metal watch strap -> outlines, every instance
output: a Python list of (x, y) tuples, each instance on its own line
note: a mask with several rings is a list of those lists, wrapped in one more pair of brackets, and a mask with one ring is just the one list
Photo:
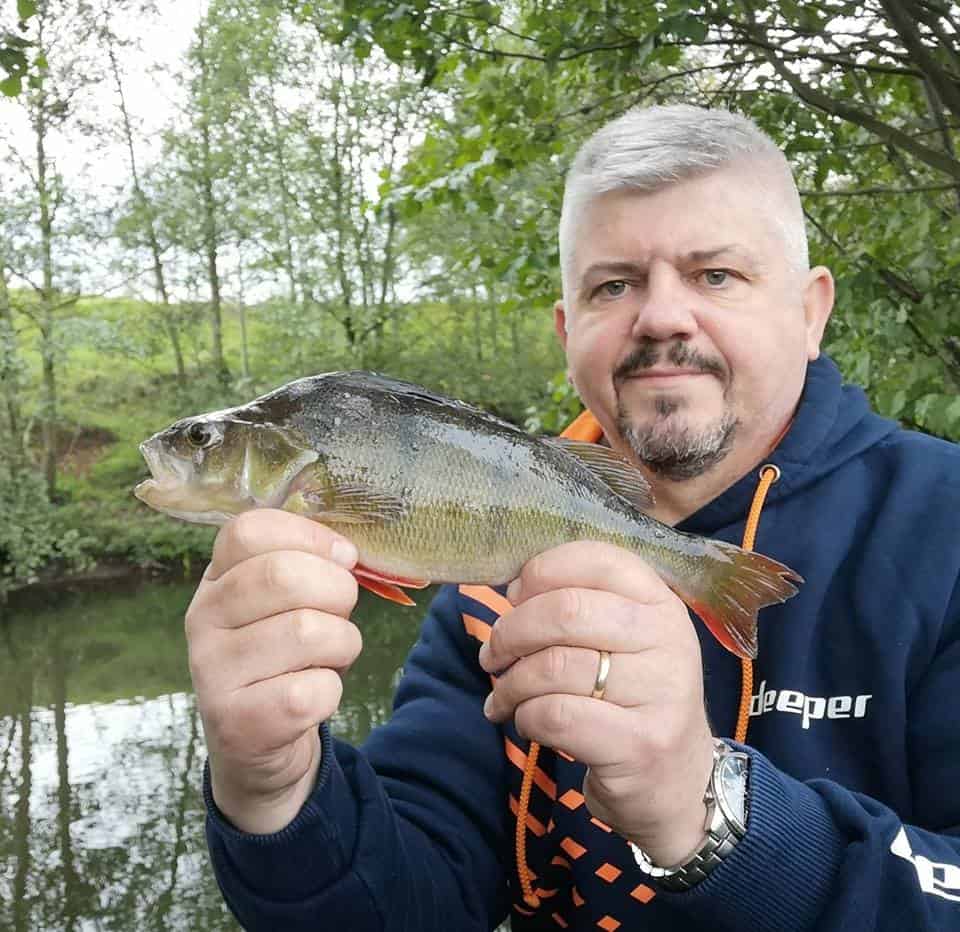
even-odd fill
[(629, 842), (638, 868), (654, 881), (658, 888), (671, 892), (684, 892), (704, 880), (732, 851), (744, 833), (727, 820), (716, 800), (714, 788), (718, 766), (723, 758), (735, 754), (747, 758), (745, 754), (733, 750), (719, 739), (715, 742), (713, 770), (703, 800), (707, 808), (706, 837), (702, 845), (691, 857), (681, 864), (671, 867), (660, 867), (654, 864), (643, 850), (633, 842)]

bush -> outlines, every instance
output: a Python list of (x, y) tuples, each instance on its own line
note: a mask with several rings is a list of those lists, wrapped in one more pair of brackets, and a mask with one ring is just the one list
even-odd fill
[(216, 528), (189, 524), (150, 512), (143, 505), (121, 501), (112, 505), (105, 503), (101, 504), (77, 503), (61, 509), (60, 520), (66, 525), (76, 528), (83, 528), (90, 545), (98, 558), (124, 561), (140, 568), (179, 567), (186, 574), (209, 560)]
[(59, 520), (56, 507), (48, 501), (43, 477), (27, 466), (0, 461), (0, 602), (11, 590), (35, 581), (40, 570), (51, 561), (61, 561), (71, 568), (84, 568), (89, 565), (88, 548), (92, 541), (75, 528), (65, 528)]

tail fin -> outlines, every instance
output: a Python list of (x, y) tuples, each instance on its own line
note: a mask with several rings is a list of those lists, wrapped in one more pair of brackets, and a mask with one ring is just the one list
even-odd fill
[(673, 578), (670, 582), (671, 588), (704, 622), (711, 632), (723, 646), (739, 657), (752, 659), (757, 656), (757, 612), (764, 606), (784, 602), (798, 591), (795, 583), (802, 583), (803, 579), (786, 565), (758, 553), (745, 551), (729, 543), (713, 540), (709, 543), (722, 552), (716, 556), (704, 556), (696, 574), (682, 579)]

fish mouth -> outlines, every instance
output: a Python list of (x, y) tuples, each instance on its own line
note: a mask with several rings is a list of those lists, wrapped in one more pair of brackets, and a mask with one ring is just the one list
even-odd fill
[(153, 506), (159, 500), (165, 498), (189, 482), (186, 464), (180, 463), (175, 459), (165, 455), (160, 444), (155, 437), (139, 444), (139, 450), (152, 476), (137, 484), (133, 491), (134, 495), (146, 504)]

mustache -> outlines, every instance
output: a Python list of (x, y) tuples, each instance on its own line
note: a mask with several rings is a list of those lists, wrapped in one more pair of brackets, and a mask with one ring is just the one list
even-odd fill
[[(706, 356), (682, 341), (676, 341), (667, 348), (664, 359), (678, 368), (692, 369), (717, 377), (721, 382), (725, 381), (726, 369), (719, 360)], [(633, 349), (614, 371), (614, 380), (618, 382), (655, 366), (661, 358), (660, 346), (652, 341), (646, 341)]]

